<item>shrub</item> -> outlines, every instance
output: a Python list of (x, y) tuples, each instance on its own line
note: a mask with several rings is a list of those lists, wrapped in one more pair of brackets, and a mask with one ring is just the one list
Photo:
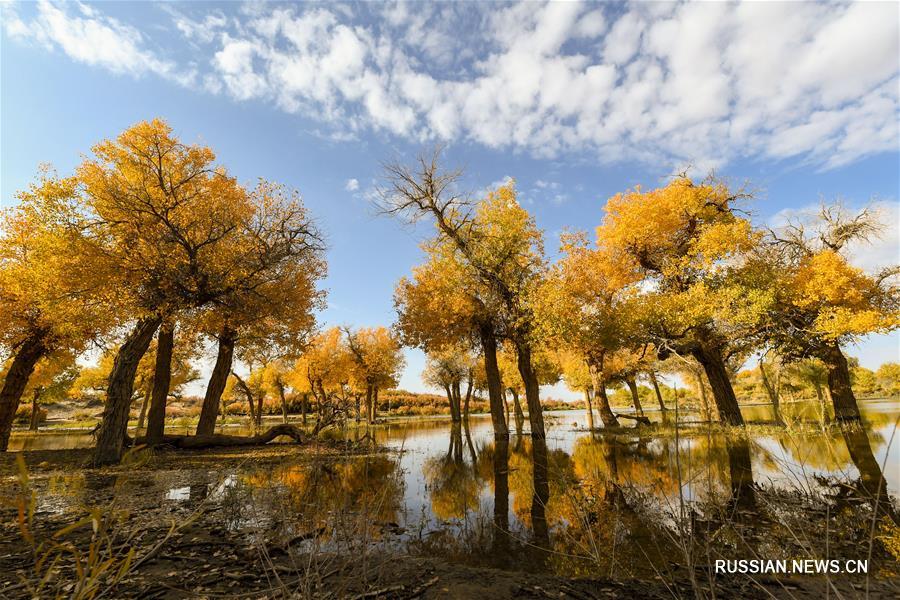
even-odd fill
[(244, 402), (237, 401), (229, 403), (225, 407), (225, 415), (247, 415), (247, 404), (248, 403)]

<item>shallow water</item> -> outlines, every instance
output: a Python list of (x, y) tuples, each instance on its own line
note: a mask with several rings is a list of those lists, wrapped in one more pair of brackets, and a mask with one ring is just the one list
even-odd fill
[[(812, 403), (786, 404), (782, 410), (787, 421), (806, 420), (801, 428), (750, 427), (750, 440), (689, 423), (697, 417), (686, 413), (676, 439), (673, 428), (637, 428), (612, 436), (588, 433), (584, 411), (546, 412), (546, 449), (525, 435), (512, 435), (507, 448), (494, 442), (489, 417), (473, 416), (468, 428), (454, 427), (445, 419), (404, 420), (374, 429), (377, 441), (393, 452), (327, 461), (286, 460), (274, 465), (219, 468), (214, 462), (199, 468), (119, 475), (114, 482), (92, 473), (53, 476), (39, 495), (41, 511), (64, 512), (118, 492), (176, 510), (202, 501), (215, 505), (225, 526), (232, 530), (265, 531), (287, 538), (312, 531), (321, 533), (303, 543), (328, 548), (351, 547), (363, 537), (384, 548), (445, 556), (453, 560), (513, 568), (539, 569), (574, 575), (653, 576), (673, 561), (686, 521), (691, 523), (691, 539), (705, 539), (722, 556), (766, 548), (766, 557), (818, 556), (830, 528), (843, 527), (849, 553), (868, 532), (867, 515), (887, 505), (883, 496), (900, 494), (900, 440), (893, 440), (900, 413), (897, 400), (862, 401), (866, 430), (819, 429), (815, 424), (816, 408)], [(76, 448), (91, 444), (87, 433), (13, 435), (12, 449)], [(771, 406), (743, 407), (747, 421), (771, 420)], [(673, 416), (648, 411), (650, 419), (671, 424)]]

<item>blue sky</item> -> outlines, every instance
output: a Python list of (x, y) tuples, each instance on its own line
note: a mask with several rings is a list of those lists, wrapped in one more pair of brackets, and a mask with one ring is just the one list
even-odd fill
[[(68, 4), (3, 2), (0, 45), (0, 202), (7, 206), (46, 161), (67, 174), (93, 144), (144, 118), (165, 117), (183, 140), (210, 144), (223, 164), (245, 182), (262, 176), (297, 188), (329, 237), (329, 307), (320, 317), (325, 324), (388, 325), (393, 321), (392, 291), (396, 281), (421, 259), (417, 244), (431, 228), (412, 228), (376, 215), (370, 201), (384, 159), (408, 160), (437, 141), (447, 144), (447, 162), (465, 167), (467, 186), (476, 191), (511, 176), (516, 179), (522, 200), (544, 230), (552, 250), (563, 227), (591, 229), (599, 223), (605, 198), (636, 184), (653, 187), (689, 164), (697, 173), (712, 169), (738, 183), (749, 181), (758, 194), (751, 206), (756, 222), (768, 224), (827, 199), (842, 198), (851, 206), (876, 201), (889, 227), (874, 246), (853, 249), (854, 260), (868, 270), (900, 261), (900, 129), (897, 122), (900, 105), (900, 4), (742, 4), (392, 4), (132, 3)], [(869, 367), (900, 358), (900, 335), (873, 337), (850, 351)], [(411, 351), (402, 386), (420, 391), (421, 355)]]

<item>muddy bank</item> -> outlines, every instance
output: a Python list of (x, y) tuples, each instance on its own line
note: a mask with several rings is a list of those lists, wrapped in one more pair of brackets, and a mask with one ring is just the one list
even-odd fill
[[(195, 598), (363, 598), (496, 598), (501, 599), (538, 598), (612, 598), (655, 599), (696, 596), (689, 580), (620, 581), (586, 578), (566, 578), (537, 573), (465, 566), (422, 557), (368, 552), (360, 546), (354, 554), (312, 553), (295, 550), (292, 546), (251, 539), (219, 527), (195, 524), (169, 536), (166, 529), (149, 529), (124, 542), (139, 545), (142, 563), (119, 579), (114, 585), (100, 584), (97, 591), (113, 598), (170, 599)], [(847, 598), (860, 597), (864, 594), (864, 583), (844, 580), (804, 579), (774, 579), (762, 577), (752, 581), (748, 579), (717, 579), (712, 592), (708, 582), (700, 582), (702, 596), (753, 598), (820, 598), (831, 592)], [(32, 558), (21, 545), (9, 541), (14, 534), (5, 524), (0, 545), (0, 586), (6, 599), (52, 596), (56, 592), (71, 593), (78, 580), (71, 564), (60, 565), (57, 574), (42, 588), (33, 574)], [(871, 598), (895, 598), (898, 590), (888, 582), (873, 580), (867, 589)], [(63, 535), (63, 542), (86, 547), (90, 534), (83, 531)]]
[[(112, 598), (168, 599), (201, 598), (394, 598), (399, 599), (426, 598), (613, 598), (656, 599), (696, 596), (688, 578), (664, 581), (616, 581), (588, 578), (567, 578), (518, 570), (471, 567), (419, 556), (385, 554), (358, 546), (352, 553), (306, 552), (293, 547), (291, 542), (276, 543), (263, 537), (248, 536), (200, 521), (174, 531), (164, 527), (149, 527), (115, 538), (108, 548), (100, 547), (104, 560), (112, 560), (111, 573), (122, 566), (130, 548), (137, 548), (132, 564), (141, 561), (113, 583), (97, 578), (96, 592)], [(77, 576), (71, 557), (53, 566), (54, 574), (42, 584), (28, 546), (17, 541), (15, 528), (5, 519), (0, 546), (0, 586), (4, 598), (29, 598), (72, 594), (80, 583), (91, 585), (90, 578)], [(718, 579), (712, 592), (707, 581), (700, 582), (702, 596), (754, 598), (820, 598), (830, 591), (849, 598), (863, 595), (864, 583), (844, 580), (804, 579), (774, 579), (762, 577), (752, 581), (748, 579)], [(88, 527), (59, 536), (57, 542), (88, 549), (92, 536)], [(873, 580), (869, 586), (869, 598), (895, 598), (897, 589), (888, 582)], [(50, 520), (34, 532), (38, 538), (52, 534), (58, 524)], [(315, 531), (293, 542), (301, 545), (315, 538)]]

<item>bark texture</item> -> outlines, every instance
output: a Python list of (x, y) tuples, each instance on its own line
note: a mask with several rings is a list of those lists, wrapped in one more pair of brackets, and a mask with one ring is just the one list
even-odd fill
[(590, 374), (594, 391), (594, 398), (597, 403), (598, 412), (605, 427), (619, 427), (620, 425), (611, 409), (608, 397), (606, 391), (606, 382), (603, 373), (603, 353), (593, 358), (589, 364)]
[(467, 422), (469, 418), (470, 402), (472, 394), (473, 388), (473, 378), (471, 372), (467, 379), (466, 390), (465, 396), (463, 402), (463, 420)]
[(855, 396), (852, 390), (848, 362), (838, 345), (827, 345), (820, 354), (820, 358), (824, 363), (827, 369), (827, 380), (834, 411), (834, 419), (838, 422), (860, 422), (861, 416)]
[(694, 356), (702, 366), (709, 382), (720, 420), (723, 424), (737, 426), (744, 426), (744, 421), (721, 353), (717, 348), (704, 344), (699, 344), (693, 352)]
[(639, 393), (636, 381), (634, 377), (630, 377), (626, 379), (626, 384), (630, 391), (632, 398), (636, 414), (639, 416), (644, 416), (644, 414), (639, 396)]
[[(221, 434), (203, 435), (164, 435), (160, 443), (180, 449), (198, 449), (216, 447), (264, 445), (271, 442), (281, 436), (286, 436), (301, 444), (306, 443), (306, 437), (303, 431), (291, 424), (278, 424), (259, 434), (251, 436), (242, 436)], [(148, 443), (147, 437), (137, 438), (134, 443), (141, 444)]]
[(19, 347), (7, 372), (0, 395), (0, 451), (6, 451), (7, 449), (15, 414), (25, 388), (38, 360), (44, 356), (48, 350), (45, 344), (44, 333), (27, 338)]
[(146, 422), (146, 417), (147, 411), (149, 407), (152, 389), (146, 388), (142, 396), (141, 406), (137, 426), (138, 430), (144, 429)]
[(538, 438), (542, 440), (546, 438), (542, 409), (539, 393), (539, 381), (533, 365), (531, 347), (526, 343), (520, 342), (516, 344), (518, 369), (525, 386), (525, 394), (532, 439)]
[(656, 397), (661, 411), (665, 413), (668, 409), (665, 404), (662, 396), (658, 381), (656, 374), (652, 370), (649, 373), (649, 378), (651, 382)]
[(780, 409), (780, 395), (779, 384), (771, 380), (761, 357), (758, 364), (763, 386), (772, 404), (775, 421), (780, 424), (784, 424)]
[(585, 405), (586, 403), (587, 425), (589, 430), (593, 430), (594, 428), (593, 410), (592, 401), (591, 391), (587, 388), (585, 388), (584, 393)]
[(518, 392), (515, 388), (509, 388), (509, 391), (513, 399), (513, 405), (515, 424), (517, 433), (521, 435), (524, 426), (525, 416), (521, 404)]
[(31, 415), (29, 427), (29, 431), (37, 431), (39, 428), (39, 400), (43, 390), (44, 389), (39, 386), (34, 389), (32, 400)]
[(483, 352), (491, 416), (495, 440), (502, 441), (509, 441), (509, 432), (504, 415), (504, 406), (502, 385), (497, 360), (497, 343), (493, 328), (490, 324), (482, 324), (479, 331)]
[(108, 380), (107, 399), (97, 437), (97, 443), (94, 454), (93, 461), (96, 466), (118, 463), (121, 458), (127, 431), (127, 424), (132, 397), (135, 374), (140, 360), (146, 352), (155, 333), (161, 322), (161, 318), (157, 316), (141, 318), (135, 325), (118, 351)]
[(225, 327), (218, 337), (218, 348), (216, 361), (207, 386), (196, 431), (196, 435), (210, 435), (214, 433), (222, 396), (231, 370), (235, 343), (234, 333)]
[(157, 349), (154, 373), (154, 378), (150, 406), (147, 418), (147, 428), (146, 437), (151, 440), (161, 439), (164, 433), (166, 404), (171, 382), (171, 365), (174, 346), (174, 327), (170, 324), (164, 324), (160, 327), (157, 339)]

